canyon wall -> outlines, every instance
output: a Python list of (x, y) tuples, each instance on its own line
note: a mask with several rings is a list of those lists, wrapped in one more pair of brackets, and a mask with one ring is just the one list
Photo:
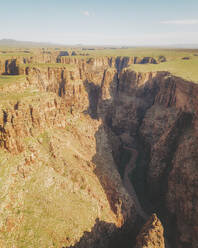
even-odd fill
[[(123, 240), (122, 236), (134, 230), (134, 224), (139, 220), (133, 201), (129, 196), (124, 187), (112, 156), (112, 150), (102, 122), (94, 116), (97, 109), (95, 105), (97, 102), (93, 96), (99, 94), (93, 85), (99, 87), (104, 75), (104, 70), (96, 71), (81, 71), (81, 67), (76, 70), (65, 68), (50, 68), (26, 67), (25, 75), (13, 76), (12, 81), (1, 84), (0, 144), (1, 160), (1, 193), (4, 197), (1, 203), (2, 214), (0, 224), (0, 241), (1, 247), (79, 247), (108, 247), (113, 241), (113, 237)], [(89, 239), (85, 234), (90, 232)]]
[[(120, 247), (125, 238), (127, 245), (135, 245), (135, 237), (139, 231), (136, 247), (144, 247), (142, 242), (145, 230), (147, 229), (147, 240), (154, 239), (156, 243), (161, 242), (159, 247), (163, 247), (163, 228), (155, 214), (140, 232), (140, 228), (145, 221), (138, 214), (134, 201), (123, 186), (122, 173), (126, 164), (126, 148), (134, 149), (138, 155), (131, 179), (142, 207), (147, 214), (157, 213), (164, 227), (165, 235), (172, 247), (196, 247), (198, 234), (197, 223), (198, 208), (197, 195), (197, 145), (198, 85), (173, 76), (166, 72), (138, 73), (126, 67), (134, 63), (157, 63), (153, 58), (138, 59), (134, 57), (100, 58), (81, 59), (76, 57), (45, 55), (41, 58), (12, 59), (7, 62), (1, 60), (0, 74), (21, 74), (23, 77), (1, 87), (0, 139), (2, 174), (5, 196), (1, 206), (3, 212), (0, 241), (4, 247), (13, 247), (9, 244), (21, 247), (18, 241), (26, 237), (26, 247), (88, 247)], [(39, 226), (38, 221), (43, 215), (51, 219), (48, 229), (43, 221)], [(33, 65), (29, 66), (28, 63), (48, 63), (57, 62), (57, 56), (59, 63), (45, 66)], [(151, 229), (154, 221), (158, 229)], [(38, 227), (41, 233), (35, 233)], [(156, 239), (160, 231), (160, 240)], [(54, 215), (54, 207), (58, 213)]]
[[(136, 168), (131, 177), (132, 181), (141, 200), (142, 205), (147, 212), (157, 212), (163, 223), (168, 236), (174, 246), (181, 247), (195, 247), (198, 242), (197, 237), (197, 199), (196, 187), (197, 175), (197, 139), (198, 135), (197, 128), (197, 115), (198, 89), (197, 85), (173, 76), (166, 72), (152, 73), (138, 73), (125, 69), (119, 76), (119, 84), (114, 99), (106, 109), (102, 111), (105, 120), (108, 127), (120, 141), (121, 144), (119, 148), (113, 144), (114, 154), (119, 154), (119, 149), (123, 151), (123, 147), (131, 147), (139, 152), (139, 157), (136, 163)], [(118, 166), (122, 166), (118, 157), (116, 158)]]

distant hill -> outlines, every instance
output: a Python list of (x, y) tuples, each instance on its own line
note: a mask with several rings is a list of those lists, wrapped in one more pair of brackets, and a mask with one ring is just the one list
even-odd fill
[[(59, 44), (47, 42), (40, 42), (26, 41), (22, 41), (11, 39), (1, 39), (0, 42), (0, 46), (9, 47), (33, 47), (63, 47), (86, 48), (101, 48), (106, 49), (104, 48), (113, 49), (120, 48), (124, 49), (136, 47), (140, 47), (138, 46), (129, 46), (125, 47), (121, 46), (107, 46), (100, 44), (102, 45), (93, 45), (75, 44), (71, 45), (67, 44)], [(139, 46), (142, 47), (162, 48), (185, 49), (198, 49), (198, 44), (167, 44), (167, 45), (160, 46), (162, 45), (149, 46), (143, 45), (145, 46)]]
[(46, 42), (40, 42), (24, 41), (20, 41), (12, 39), (1, 39), (0, 42), (0, 46), (13, 47), (60, 47), (64, 45), (50, 43)]
[[(11, 39), (1, 39), (0, 42), (0, 47), (24, 47), (30, 48), (35, 47), (50, 47), (55, 48), (55, 47), (59, 48), (62, 47), (69, 48), (101, 48), (110, 48), (111, 46), (96, 45), (92, 45), (76, 44), (59, 44), (47, 42), (40, 42), (26, 41), (22, 41)], [(119, 48), (118, 46), (117, 48)]]
[(198, 49), (198, 44), (176, 44), (172, 45), (167, 46), (171, 48), (176, 48), (180, 49), (184, 48), (185, 49)]

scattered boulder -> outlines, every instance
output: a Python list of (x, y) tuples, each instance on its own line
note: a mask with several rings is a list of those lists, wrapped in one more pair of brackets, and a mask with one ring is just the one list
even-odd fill
[(182, 60), (189, 60), (191, 58), (189, 57), (183, 57)]
[(78, 54), (74, 51), (73, 50), (71, 56), (76, 56)]
[(167, 61), (165, 56), (161, 55), (158, 57), (158, 61), (159, 63), (166, 62)]
[(69, 52), (67, 51), (60, 51), (59, 56), (69, 56)]

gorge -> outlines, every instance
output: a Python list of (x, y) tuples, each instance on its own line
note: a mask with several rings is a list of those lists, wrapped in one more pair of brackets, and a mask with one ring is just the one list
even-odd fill
[(127, 56), (97, 56), (93, 57), (61, 55), (59, 52), (47, 53), (40, 51), (37, 55), (30, 56), (0, 59), (0, 70), (1, 76), (0, 91), (0, 163), (1, 167), (0, 176), (1, 194), (0, 247), (17, 247), (74, 247), (78, 248), (101, 247), (121, 247), (150, 248), (159, 247), (196, 248), (198, 243), (198, 152), (198, 84), (174, 75), (167, 71), (159, 71), (139, 72), (133, 69), (133, 65), (156, 64), (163, 63), (162, 58)]

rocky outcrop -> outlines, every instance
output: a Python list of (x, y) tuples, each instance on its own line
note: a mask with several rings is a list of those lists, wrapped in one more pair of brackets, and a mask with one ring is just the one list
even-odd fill
[(18, 75), (19, 73), (19, 65), (17, 59), (1, 59), (0, 62), (0, 74), (7, 75)]
[(71, 56), (76, 56), (78, 54), (74, 51), (72, 51)]
[(143, 227), (137, 237), (136, 242), (136, 248), (165, 248), (164, 235), (163, 237), (164, 232), (163, 227), (160, 221), (155, 214), (153, 214)]
[(69, 56), (69, 52), (67, 51), (60, 51), (59, 56)]
[[(32, 135), (31, 131), (33, 128), (37, 128), (41, 131), (48, 127), (53, 128), (53, 127), (62, 128), (66, 128), (66, 117), (67, 111), (64, 102), (61, 101), (56, 97), (48, 93), (48, 95), (44, 94), (38, 94), (38, 92), (29, 92), (27, 96), (17, 101), (4, 103), (4, 106), (1, 105), (0, 122), (1, 131), (0, 142), (0, 147), (4, 148), (13, 153), (20, 152), (24, 150), (24, 142), (22, 137), (27, 137)], [(37, 94), (37, 96), (33, 96)]]

